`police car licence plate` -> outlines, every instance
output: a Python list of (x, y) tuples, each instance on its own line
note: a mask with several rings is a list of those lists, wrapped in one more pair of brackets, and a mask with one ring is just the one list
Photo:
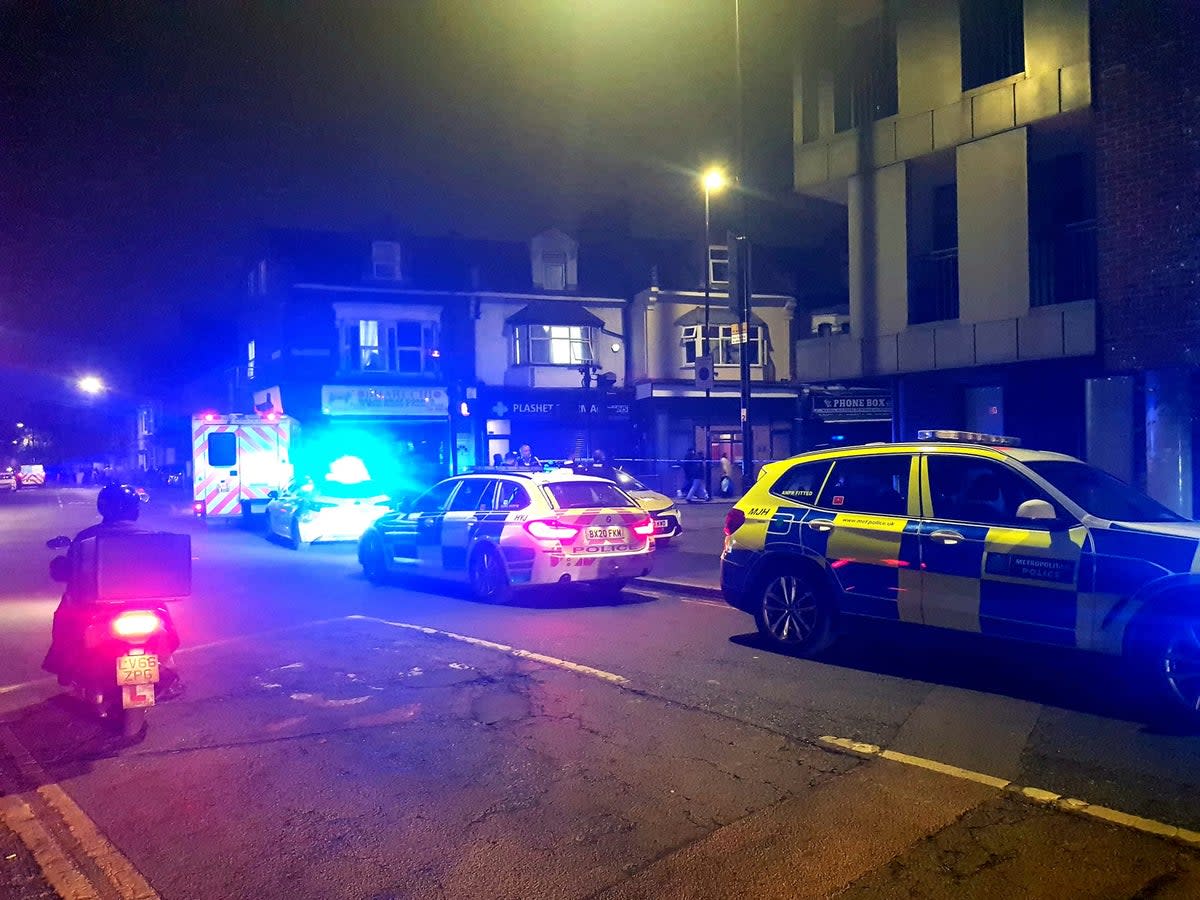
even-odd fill
[(657, 518), (654, 523), (657, 531), (668, 531), (671, 526), (670, 520), (665, 518)]
[(617, 526), (609, 526), (607, 527), (589, 527), (586, 531), (586, 536), (589, 541), (606, 540), (622, 540), (626, 537), (624, 528)]

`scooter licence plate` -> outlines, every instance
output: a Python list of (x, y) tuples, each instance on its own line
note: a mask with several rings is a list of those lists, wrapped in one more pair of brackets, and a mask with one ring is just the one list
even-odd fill
[(116, 660), (116, 672), (117, 684), (123, 686), (127, 685), (150, 684), (156, 683), (160, 680), (159, 662), (158, 657), (154, 654), (140, 652), (123, 655)]

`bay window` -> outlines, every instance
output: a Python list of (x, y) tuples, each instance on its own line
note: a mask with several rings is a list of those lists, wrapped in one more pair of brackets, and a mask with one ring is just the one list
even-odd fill
[(513, 359), (515, 365), (554, 365), (577, 366), (594, 360), (593, 345), (595, 328), (587, 326), (551, 325), (520, 325), (513, 329)]
[(418, 374), (434, 374), (439, 371), (440, 355), (438, 326), (436, 322), (409, 320), (356, 319), (339, 322), (342, 371), (357, 373)]
[[(751, 324), (748, 329), (748, 341), (741, 341), (740, 326), (736, 324), (708, 325), (709, 346), (714, 366), (739, 365), (744, 347), (751, 365), (761, 365), (765, 356), (764, 347), (765, 332), (761, 326)], [(688, 325), (681, 328), (681, 341), (684, 365), (693, 365), (704, 353), (704, 325)]]

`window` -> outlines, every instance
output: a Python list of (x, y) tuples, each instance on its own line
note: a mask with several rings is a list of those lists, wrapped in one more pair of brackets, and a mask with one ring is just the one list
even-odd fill
[(1008, 467), (997, 462), (964, 456), (932, 454), (927, 457), (932, 508), (931, 518), (999, 526), (1030, 525), (1016, 518), (1017, 509), (1025, 500), (1040, 499), (1052, 502), (1034, 483)]
[(814, 62), (816, 54), (815, 48), (809, 48), (804, 53), (804, 60), (801, 71), (801, 117), (802, 143), (808, 143), (818, 140), (820, 136), (820, 90), (819, 71)]
[(1099, 517), (1115, 521), (1132, 522), (1181, 522), (1183, 518), (1119, 479), (1084, 463), (1064, 461), (1027, 462), (1028, 467), (1057, 488), (1087, 512)]
[[(709, 348), (712, 354), (714, 365), (740, 365), (742, 348), (746, 346), (750, 365), (761, 365), (765, 356), (763, 345), (765, 337), (764, 329), (756, 325), (749, 326), (749, 340), (743, 344), (740, 340), (740, 326), (733, 324), (709, 326)], [(704, 353), (704, 325), (682, 326), (681, 337), (684, 365), (693, 365)]]
[(429, 513), (440, 512), (444, 510), (451, 493), (460, 482), (456, 480), (448, 480), (438, 484), (417, 498), (412, 507), (412, 511), (418, 513)]
[(898, 110), (897, 56), (895, 22), (885, 1), (883, 15), (855, 27), (842, 29), (840, 38), (842, 63), (836, 75), (834, 86), (834, 105), (835, 131), (842, 132), (896, 114)]
[(593, 328), (586, 326), (566, 326), (531, 325), (517, 327), (514, 331), (514, 361), (516, 365), (563, 365), (576, 366), (593, 361)]
[(398, 281), (402, 278), (401, 257), (401, 249), (399, 243), (387, 241), (377, 241), (372, 243), (372, 276), (379, 280)]
[(491, 507), (491, 490), (496, 482), (485, 479), (476, 478), (464, 480), (459, 489), (455, 494), (449, 507), (449, 511), (475, 511), (481, 508)]
[(797, 464), (783, 474), (770, 489), (773, 494), (799, 503), (814, 504), (831, 465), (830, 460)]
[(906, 516), (911, 457), (907, 455), (846, 457), (836, 461), (820, 495), (818, 506), (839, 511), (868, 513), (897, 516)]
[(562, 510), (604, 508), (627, 508), (637, 505), (612, 482), (565, 481), (546, 484), (545, 489), (550, 496), (554, 507)]
[(344, 321), (340, 327), (342, 338), (342, 369), (351, 372), (375, 372), (401, 374), (435, 374), (440, 368), (440, 356), (438, 327), (434, 322), (367, 320)]
[(730, 271), (729, 248), (724, 245), (713, 245), (708, 248), (708, 263), (710, 284), (728, 284), (730, 280)]
[(246, 377), (248, 381), (253, 380), (255, 376), (256, 342), (252, 340), (247, 343), (247, 356)]
[(237, 466), (237, 438), (234, 432), (209, 432), (208, 441), (207, 457), (209, 466), (224, 468)]
[(496, 504), (497, 509), (503, 511), (515, 511), (524, 509), (530, 505), (531, 500), (524, 486), (516, 482), (501, 481)]
[(565, 290), (567, 286), (567, 258), (565, 253), (559, 252), (545, 252), (543, 256), (543, 287), (547, 290)]
[(960, 24), (962, 75), (962, 87), (965, 91), (1024, 72), (1023, 0), (960, 0)]

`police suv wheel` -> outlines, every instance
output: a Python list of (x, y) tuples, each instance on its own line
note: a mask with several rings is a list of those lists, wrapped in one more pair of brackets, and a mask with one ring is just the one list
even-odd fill
[(755, 611), (755, 618), (760, 634), (778, 648), (807, 655), (815, 654), (831, 645), (834, 636), (831, 609), (826, 593), (809, 575), (801, 570), (780, 567), (769, 572), (761, 582), (761, 591)]
[(380, 539), (371, 533), (363, 539), (362, 545), (359, 556), (364, 575), (371, 583), (378, 584), (386, 578), (387, 572), (382, 545)]
[(1200, 622), (1190, 618), (1172, 616), (1159, 631), (1158, 639), (1152, 643), (1149, 661), (1152, 666), (1152, 677), (1157, 681), (1160, 694), (1165, 697), (1175, 715), (1194, 724), (1200, 724)]
[(508, 599), (511, 590), (503, 561), (497, 551), (487, 546), (481, 546), (472, 558), (469, 570), (471, 592), (475, 599), (489, 603), (503, 603)]

